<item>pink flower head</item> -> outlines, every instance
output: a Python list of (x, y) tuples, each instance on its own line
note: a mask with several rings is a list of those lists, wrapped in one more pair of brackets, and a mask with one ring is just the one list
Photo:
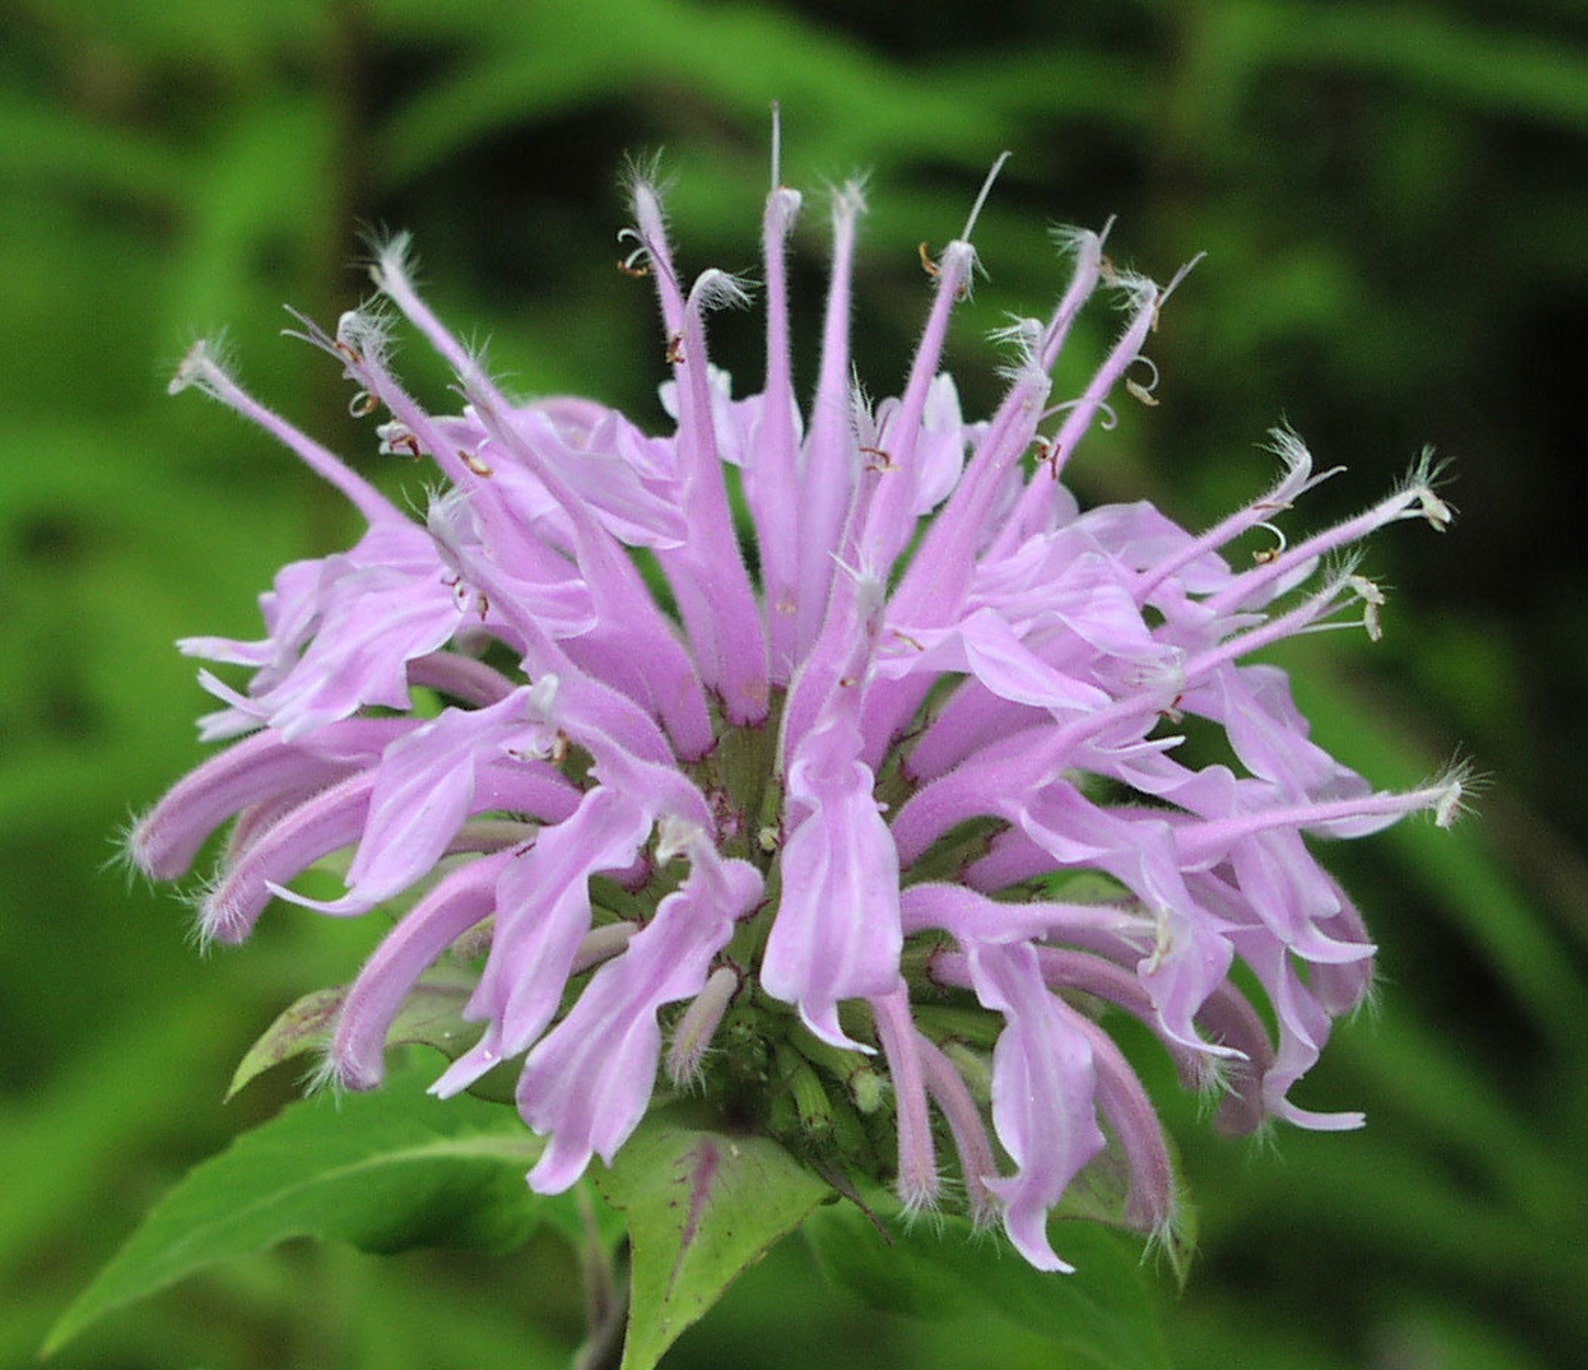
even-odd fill
[[(634, 179), (627, 269), (656, 286), (670, 430), (656, 435), (589, 399), (510, 399), (417, 295), (404, 240), (386, 245), (372, 272), (381, 299), (302, 334), (340, 365), (388, 452), (431, 457), (447, 481), (419, 522), (319, 445), (250, 398), (205, 344), (184, 360), (172, 389), (196, 386), (266, 428), (352, 501), (369, 527), (349, 552), (286, 567), (262, 602), (266, 637), (251, 643), (189, 638), (182, 650), (252, 674), (239, 688), (201, 675), (223, 706), (203, 729), (228, 745), (175, 787), (133, 830), (131, 855), (152, 877), (180, 877), (212, 830), (236, 820), (199, 912), (206, 937), (242, 940), (275, 894), (335, 916), (393, 906), (397, 924), (343, 996), (325, 1073), (352, 1089), (380, 1083), (385, 1038), (406, 997), (439, 960), (475, 977), (465, 1015), (480, 1031), (435, 1085), (444, 1097), (515, 1061), (518, 1111), (549, 1143), (529, 1182), (551, 1193), (619, 1150), (659, 1093), (701, 1088), (735, 1118), (782, 1136), (807, 1120), (766, 1060), (799, 1058), (837, 1111), (896, 1125), (896, 1160), (844, 1149), (844, 1130), (799, 1138), (828, 1168), (893, 1178), (907, 1205), (939, 1204), (945, 1165), (966, 1205), (1041, 1269), (1067, 1269), (1048, 1239), (1048, 1217), (1083, 1169), (1106, 1162), (1129, 1178), (1122, 1219), (1149, 1232), (1174, 1221), (1169, 1150), (1138, 1078), (1106, 1030), (1115, 1014), (1146, 1023), (1190, 1085), (1225, 1090), (1220, 1125), (1247, 1132), (1271, 1116), (1316, 1129), (1358, 1125), (1359, 1114), (1320, 1114), (1290, 1101), (1337, 1019), (1368, 992), (1373, 948), (1358, 916), (1305, 839), (1361, 836), (1421, 808), (1448, 825), (1462, 802), (1460, 774), (1402, 794), (1377, 792), (1312, 742), (1281, 671), (1248, 658), (1282, 638), (1355, 619), (1377, 637), (1382, 595), (1349, 558), (1368, 533), (1405, 518), (1450, 522), (1426, 457), (1394, 492), (1356, 517), (1288, 543), (1276, 525), (1321, 475), (1293, 433), (1275, 434), (1279, 482), (1204, 534), (1189, 533), (1146, 503), (1081, 511), (1060, 477), (1117, 387), (1141, 397), (1151, 326), (1172, 290), (1108, 265), (1100, 233), (1064, 231), (1071, 280), (1052, 315), (1007, 328), (1009, 389), (989, 419), (966, 422), (941, 351), (978, 268), (970, 221), (934, 262), (926, 326), (898, 397), (870, 405), (850, 379), (850, 269), (863, 200), (854, 183), (832, 196), (833, 262), (818, 376), (802, 409), (790, 361), (785, 249), (802, 197), (775, 183), (764, 217), (766, 389), (741, 398), (707, 357), (710, 312), (746, 302), (743, 284), (714, 269), (688, 281), (674, 265), (655, 184)], [(451, 418), (423, 410), (389, 368), (389, 334), (399, 314), (450, 363), (467, 407)], [(1123, 309), (1117, 339), (1080, 395), (1053, 399), (1051, 372), (1078, 310), (1098, 293)], [(346, 893), (319, 902), (291, 889), (308, 866), (346, 848)], [(1186, 714), (1222, 730), (1232, 762), (1196, 763), (1176, 729)], [(1279, 543), (1240, 563), (1230, 546), (1256, 528)], [(1257, 983), (1270, 1003), (1272, 1034), (1241, 986)]]

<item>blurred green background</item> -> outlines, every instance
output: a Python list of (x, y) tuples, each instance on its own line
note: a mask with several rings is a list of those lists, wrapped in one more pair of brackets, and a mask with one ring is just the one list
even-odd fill
[[(411, 228), (434, 303), (525, 392), (587, 392), (655, 423), (662, 354), (648, 292), (615, 271), (624, 154), (665, 149), (681, 264), (754, 270), (770, 100), (783, 102), (785, 180), (808, 191), (795, 279), (808, 382), (825, 247), (822, 183), (871, 173), (856, 310), (858, 364), (874, 394), (895, 390), (927, 300), (915, 245), (951, 238), (995, 155), (1013, 151), (976, 236), (989, 277), (958, 317), (954, 361), (969, 414), (997, 395), (988, 331), (1011, 309), (1042, 313), (1065, 283), (1044, 225), (1117, 219), (1111, 251), (1159, 279), (1205, 249), (1150, 350), (1165, 376), (1155, 410), (1130, 404), (1068, 467), (1085, 501), (1147, 497), (1194, 527), (1265, 486), (1273, 468), (1255, 445), (1284, 416), (1326, 465), (1350, 464), (1291, 520), (1302, 528), (1369, 502), (1428, 441), (1455, 461), (1457, 526), (1443, 539), (1410, 524), (1379, 537), (1367, 567), (1395, 589), (1378, 647), (1347, 634), (1308, 639), (1284, 656), (1321, 738), (1381, 785), (1414, 783), (1459, 747), (1494, 777), (1479, 818), (1446, 835), (1418, 822), (1336, 853), (1382, 947), (1380, 1008), (1344, 1027), (1301, 1096), (1308, 1105), (1366, 1107), (1367, 1131), (1236, 1144), (1211, 1138), (1194, 1102), (1163, 1095), (1201, 1216), (1202, 1252), (1183, 1297), (1161, 1282), (1176, 1365), (1481, 1370), (1588, 1364), (1588, 868), (1584, 862), (1588, 628), (1580, 335), (1588, 310), (1588, 7), (1579, 0), (1157, 0), (712, 3), (706, 0), (547, 0), (519, 5), (417, 0), (4, 0), (0, 5), (0, 1145), (0, 1366), (28, 1364), (49, 1323), (181, 1171), (293, 1094), (287, 1077), (220, 1104), (232, 1063), (286, 1000), (348, 975), (377, 930), (277, 910), (247, 950), (196, 956), (180, 901), (127, 880), (114, 862), (118, 829), (200, 755), (191, 721), (207, 704), (171, 640), (187, 632), (255, 636), (257, 595), (282, 561), (339, 547), (358, 530), (329, 492), (223, 410), (163, 386), (192, 337), (226, 326), (255, 392), (345, 452), (370, 453), (333, 366), (277, 334), (286, 301), (327, 322), (361, 296), (360, 227)], [(297, 1245), (202, 1278), (104, 1323), (57, 1357), (63, 1370), (193, 1367), (521, 1367), (564, 1364), (581, 1328), (573, 1257), (549, 1242), (506, 1261), (428, 1252), (387, 1260)], [(880, 1317), (825, 1289), (797, 1238), (771, 1256), (673, 1354), (676, 1365), (1018, 1366), (1055, 1363), (1009, 1328)], [(722, 319), (714, 344), (745, 387), (759, 383), (759, 316)], [(1096, 309), (1059, 372), (1072, 391), (1116, 324)], [(443, 372), (412, 345), (400, 365), (433, 404), (447, 404)]]

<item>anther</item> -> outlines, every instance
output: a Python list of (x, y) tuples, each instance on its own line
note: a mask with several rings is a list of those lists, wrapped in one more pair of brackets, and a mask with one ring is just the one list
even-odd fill
[(650, 251), (641, 235), (634, 228), (624, 228), (617, 233), (618, 243), (632, 242), (636, 245), (622, 258), (617, 263), (617, 268), (625, 274), (635, 278), (642, 278), (651, 275), (650, 258)]
[(1139, 382), (1127, 376), (1124, 382), (1126, 390), (1139, 402), (1150, 407), (1156, 407), (1159, 403), (1153, 393), (1159, 382), (1159, 373), (1155, 364), (1147, 356), (1138, 354), (1132, 364), (1139, 363), (1145, 366), (1151, 373), (1149, 381)]
[(1431, 488), (1423, 487), (1417, 491), (1418, 502), (1423, 516), (1436, 531), (1442, 532), (1446, 530), (1453, 518), (1453, 510), (1448, 504), (1437, 496)]
[(1059, 480), (1062, 452), (1060, 445), (1038, 435), (1032, 440), (1036, 450), (1036, 464), (1040, 467), (1046, 466), (1053, 481)]
[(1349, 575), (1345, 581), (1357, 594), (1364, 604), (1363, 625), (1371, 641), (1378, 642), (1382, 637), (1380, 610), (1386, 601), (1383, 593), (1373, 581), (1358, 575)]
[(1288, 541), (1282, 529), (1275, 525), (1266, 521), (1257, 523), (1255, 527), (1261, 528), (1273, 534), (1277, 540), (1277, 545), (1273, 548), (1257, 550), (1253, 554), (1253, 560), (1258, 565), (1267, 565), (1276, 560), (1288, 547)]

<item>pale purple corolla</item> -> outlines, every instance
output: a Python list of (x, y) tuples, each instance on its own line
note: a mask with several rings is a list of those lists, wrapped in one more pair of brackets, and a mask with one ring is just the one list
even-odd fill
[[(401, 917), (342, 998), (323, 1073), (349, 1089), (379, 1085), (388, 1029), (433, 963), (483, 955), (465, 1014), (481, 1031), (434, 1085), (444, 1097), (515, 1061), (519, 1112), (548, 1142), (529, 1182), (544, 1193), (566, 1189), (596, 1155), (609, 1163), (658, 1096), (732, 1079), (736, 1109), (777, 1132), (779, 1078), (752, 1062), (790, 1048), (844, 1108), (892, 1111), (898, 1153), (887, 1169), (907, 1207), (945, 1203), (941, 1138), (961, 1202), (1041, 1269), (1063, 1269), (1047, 1221), (1081, 1171), (1109, 1151), (1128, 1179), (1122, 1219), (1148, 1233), (1172, 1226), (1176, 1192), (1165, 1138), (1136, 1073), (1107, 1031), (1112, 1014), (1146, 1023), (1190, 1086), (1221, 1091), (1220, 1126), (1247, 1133), (1272, 1116), (1311, 1128), (1352, 1128), (1361, 1115), (1316, 1113), (1290, 1100), (1339, 1018), (1369, 992), (1373, 949), (1359, 916), (1305, 839), (1360, 836), (1421, 808), (1448, 825), (1462, 802), (1457, 772), (1408, 793), (1379, 793), (1311, 741), (1282, 671), (1247, 658), (1286, 637), (1355, 620), (1377, 638), (1383, 596), (1352, 559), (1365, 536), (1400, 519), (1450, 522), (1426, 457), (1391, 494), (1356, 517), (1290, 543), (1276, 526), (1321, 474), (1294, 433), (1275, 433), (1279, 482), (1206, 533), (1194, 536), (1146, 503), (1081, 510), (1059, 476), (1117, 388), (1147, 400), (1157, 373), (1141, 354), (1170, 290), (1111, 266), (1097, 232), (1059, 233), (1073, 275), (1053, 315), (1004, 328), (1010, 387), (991, 419), (967, 423), (941, 357), (952, 314), (972, 293), (971, 222), (933, 261), (929, 318), (899, 397), (869, 404), (850, 373), (851, 266), (863, 199), (854, 183), (832, 196), (833, 261), (814, 396), (800, 409), (790, 359), (785, 251), (802, 197), (775, 182), (763, 221), (767, 354), (765, 390), (741, 399), (707, 359), (708, 313), (746, 300), (744, 284), (721, 272), (677, 274), (654, 182), (635, 176), (625, 270), (652, 279), (661, 305), (671, 431), (658, 436), (589, 399), (512, 400), (417, 295), (403, 239), (382, 248), (372, 272), (381, 299), (302, 335), (340, 364), (387, 453), (430, 456), (446, 478), (422, 522), (241, 388), (209, 344), (191, 350), (171, 388), (198, 387), (271, 432), (354, 503), (368, 529), (349, 552), (285, 567), (263, 599), (264, 640), (187, 639), (183, 651), (252, 673), (241, 689), (201, 674), (223, 707), (203, 720), (207, 739), (237, 739), (182, 781), (134, 827), (131, 855), (154, 878), (179, 878), (213, 829), (236, 820), (198, 911), (205, 938), (241, 941), (274, 895), (338, 916), (391, 904)], [(399, 314), (447, 359), (467, 407), (456, 417), (430, 415), (390, 371), (390, 332)], [(1099, 292), (1123, 308), (1123, 326), (1081, 394), (1055, 402), (1050, 375), (1078, 311)], [(1191, 714), (1221, 729), (1236, 764), (1190, 762), (1175, 725)], [(309, 867), (349, 848), (344, 894), (321, 902), (291, 888)], [(1239, 960), (1268, 998), (1273, 1032), (1230, 972)], [(844, 1100), (850, 1073), (892, 1088)], [(764, 1049), (728, 1067), (748, 1024)]]

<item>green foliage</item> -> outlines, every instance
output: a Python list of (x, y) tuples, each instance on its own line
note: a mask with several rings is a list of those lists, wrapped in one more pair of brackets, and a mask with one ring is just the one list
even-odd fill
[[(333, 988), (309, 992), (288, 1006), (254, 1043), (235, 1069), (226, 1093), (228, 1100), (266, 1071), (284, 1062), (322, 1049), (345, 996), (345, 989)], [(436, 976), (422, 979), (410, 992), (387, 1034), (387, 1048), (420, 1045), (433, 1047), (454, 1059), (480, 1034), (477, 1026), (464, 1023), (462, 1015), (471, 987)]]
[(598, 1175), (597, 1183), (610, 1204), (626, 1213), (632, 1254), (630, 1305), (622, 1362), (623, 1370), (651, 1370), (671, 1344), (718, 1300), (728, 1285), (808, 1216), (832, 1191), (768, 1137), (724, 1133), (691, 1125), (678, 1115), (652, 1114), (619, 1152), (610, 1170)]
[[(283, 561), (345, 544), (354, 531), (336, 500), (234, 418), (162, 389), (193, 333), (227, 325), (250, 384), (304, 427), (353, 454), (371, 449), (327, 366), (274, 338), (283, 301), (328, 319), (359, 297), (359, 226), (413, 228), (436, 300), (523, 390), (578, 389), (654, 415), (660, 351), (650, 302), (611, 268), (621, 156), (662, 146), (680, 178), (673, 208), (685, 264), (750, 265), (771, 98), (785, 109), (785, 179), (810, 191), (801, 241), (811, 263), (822, 253), (820, 182), (871, 169), (858, 293), (859, 367), (877, 394), (900, 375), (923, 300), (915, 245), (955, 233), (983, 170), (1005, 146), (1015, 151), (977, 233), (988, 272), (957, 336), (973, 412), (996, 388), (981, 332), (1061, 288), (1041, 224), (1120, 215), (1112, 247), (1159, 276), (1207, 249), (1155, 340), (1163, 404), (1090, 439), (1071, 468), (1089, 499), (1152, 496), (1191, 523), (1209, 519), (1271, 474), (1249, 448), (1286, 413), (1327, 463), (1352, 462), (1298, 517), (1365, 502), (1427, 438), (1457, 458), (1459, 521), (1445, 540), (1390, 535), (1369, 556), (1400, 587), (1378, 650), (1337, 640), (1287, 659), (1322, 739), (1380, 784), (1416, 781), (1462, 742), (1496, 778), (1478, 821), (1447, 835), (1410, 825), (1338, 856), (1383, 948), (1383, 1014), (1340, 1028), (1307, 1097), (1369, 1111), (1360, 1136), (1277, 1134), (1259, 1155), (1213, 1137), (1166, 1077), (1162, 1088), (1201, 1221), (1198, 1269), (1169, 1322), (1175, 1364), (1331, 1367), (1418, 1360), (1474, 1370), (1579, 1363), (1588, 1352), (1588, 1274), (1572, 1219), (1588, 1205), (1580, 1157), (1588, 1148), (1588, 876), (1580, 711), (1588, 669), (1575, 337), (1588, 287), (1588, 22), (1568, 0), (1430, 0), (1400, 6), (1272, 0), (920, 5), (619, 0), (467, 7), (435, 0), (298, 0), (271, 4), (37, 0), (8, 14), (0, 65), (0, 389), (8, 457), (0, 466), (0, 928), (0, 1152), (8, 1163), (0, 1204), (0, 1364), (22, 1364), (153, 1199), (206, 1154), (171, 1201), (237, 1164), (262, 1165), (278, 1128), (354, 1148), (359, 1118), (426, 1104), (416, 1089), (273, 1111), (292, 1085), (276, 1071), (217, 1109), (233, 1065), (287, 1002), (350, 976), (379, 929), (272, 910), (245, 955), (193, 956), (181, 910), (104, 869), (118, 827), (197, 757), (190, 720), (207, 705), (169, 641), (183, 633), (254, 633), (254, 599)], [(560, 1363), (580, 1336), (563, 1237), (541, 1232), (523, 1255), (485, 1265), (304, 1255), (299, 1247), (222, 1260), (168, 1295), (87, 1326), (87, 1317), (192, 1269), (169, 1248), (141, 1271), (122, 1258), (59, 1325), (85, 1329), (56, 1356), (70, 1370), (179, 1364), (517, 1367)], [(894, 1233), (900, 1263), (874, 1266), (854, 1230), (846, 1269), (916, 1269), (962, 1311), (943, 1345), (818, 1287), (786, 1245), (668, 1353), (668, 1365), (722, 1364), (724, 1338), (774, 1365), (786, 1308), (845, 1327), (873, 1365), (1052, 1362), (1052, 1332), (1011, 1342), (1020, 1314), (978, 1284), (987, 1251), (920, 1227)], [(460, 1211), (493, 1186), (515, 1236), (528, 1230), (522, 1177), (535, 1144), (507, 1110), (464, 1098), (433, 1109), (436, 1129), (479, 1127), (491, 1155), (455, 1159)], [(330, 1226), (284, 1200), (252, 1229), (208, 1228), (204, 1260)], [(1063, 1239), (1081, 1274), (1039, 1284), (1059, 1308), (1093, 1288), (1090, 1230)], [(751, 386), (756, 320), (723, 319), (716, 342)], [(826, 1268), (850, 1209), (827, 1207), (810, 1224)], [(401, 361), (421, 392), (445, 403), (442, 374), (414, 348)], [(817, 303), (803, 265), (794, 281), (807, 341)], [(1095, 352), (1112, 320), (1084, 318), (1075, 353)]]
[(873, 1308), (929, 1319), (953, 1318), (969, 1311), (990, 1312), (1052, 1343), (1057, 1358), (1053, 1364), (1097, 1366), (1105, 1370), (1167, 1370), (1170, 1361), (1138, 1255), (1102, 1229), (1086, 1224), (1060, 1224), (1059, 1250), (1078, 1269), (1061, 1279), (1035, 1271), (993, 1234), (974, 1232), (968, 1221), (925, 1216), (895, 1218), (885, 1224), (849, 1205), (819, 1211), (803, 1229), (825, 1274), (837, 1285), (851, 1290)]
[(523, 1176), (541, 1147), (508, 1109), (464, 1098), (451, 1107), (425, 1098), (423, 1071), (393, 1076), (377, 1093), (298, 1102), (196, 1168), (156, 1206), (135, 1235), (58, 1322), (46, 1342), (46, 1352), (57, 1349), (99, 1318), (217, 1262), (261, 1251), (295, 1236), (345, 1241), (372, 1252), (393, 1252), (435, 1241), (502, 1251), (521, 1247), (541, 1221), (545, 1201), (524, 1186)]

